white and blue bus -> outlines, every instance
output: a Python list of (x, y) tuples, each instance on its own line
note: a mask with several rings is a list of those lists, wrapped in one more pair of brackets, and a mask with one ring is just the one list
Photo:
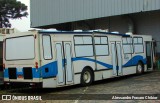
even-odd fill
[(85, 86), (90, 84), (95, 81), (121, 76), (138, 73), (138, 74), (149, 71), (153, 71), (153, 60), (154, 58), (152, 40), (152, 36), (146, 35), (132, 35), (118, 34), (102, 32), (74, 32), (36, 31), (28, 31), (28, 32), (11, 35), (6, 36), (4, 43), (4, 82), (7, 84), (18, 83), (23, 84), (27, 84), (38, 87), (47, 88), (53, 88), (66, 86), (78, 84), (81, 84)]

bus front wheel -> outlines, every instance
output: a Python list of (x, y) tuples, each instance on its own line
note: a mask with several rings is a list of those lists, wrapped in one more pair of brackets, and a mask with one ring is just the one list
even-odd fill
[(93, 74), (91, 70), (87, 68), (86, 68), (82, 71), (81, 76), (81, 82), (82, 86), (86, 86), (90, 85), (93, 81)]

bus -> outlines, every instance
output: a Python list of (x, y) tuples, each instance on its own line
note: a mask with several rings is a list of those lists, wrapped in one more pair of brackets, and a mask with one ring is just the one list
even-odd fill
[(15, 35), (6, 35), (4, 42), (4, 53), (3, 57), (4, 63), (4, 82), (9, 85), (14, 84), (23, 84), (34, 87), (41, 88), (54, 88), (61, 87), (78, 84), (82, 84), (83, 86), (87, 86), (96, 81), (116, 77), (132, 74), (139, 74), (153, 70), (153, 61), (154, 57), (153, 50), (152, 36), (148, 35), (132, 35), (120, 34), (104, 32), (76, 32), (52, 31), (40, 30), (38, 31), (35, 30), (31, 31), (18, 33)]

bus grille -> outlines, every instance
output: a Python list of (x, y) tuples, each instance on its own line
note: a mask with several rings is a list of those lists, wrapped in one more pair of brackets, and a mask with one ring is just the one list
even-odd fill
[(32, 70), (32, 68), (30, 67), (26, 67), (24, 68), (23, 69), (24, 79), (33, 79)]
[(17, 79), (16, 68), (8, 68), (9, 79)]

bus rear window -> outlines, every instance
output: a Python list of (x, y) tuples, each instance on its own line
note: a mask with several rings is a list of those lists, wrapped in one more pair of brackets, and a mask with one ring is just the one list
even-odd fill
[(35, 55), (35, 50), (34, 46), (35, 46), (34, 42), (35, 44), (34, 40), (34, 36), (22, 36), (24, 37), (20, 37), (10, 38), (6, 39), (5, 46), (6, 46), (5, 55), (5, 59), (8, 60), (23, 60), (30, 59), (34, 59)]

